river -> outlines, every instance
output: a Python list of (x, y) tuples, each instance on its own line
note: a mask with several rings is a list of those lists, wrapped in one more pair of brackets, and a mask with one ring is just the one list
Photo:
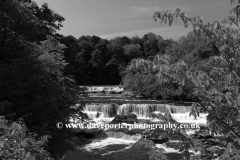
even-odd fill
[[(193, 116), (189, 116), (191, 108), (191, 103), (176, 103), (168, 101), (162, 101), (145, 99), (141, 97), (135, 96), (130, 93), (126, 92), (119, 86), (86, 86), (81, 88), (85, 88), (85, 94), (78, 103), (84, 106), (84, 112), (87, 113), (92, 122), (101, 125), (109, 124), (113, 120), (116, 115), (126, 115), (133, 114), (137, 116), (138, 123), (156, 124), (161, 123), (162, 120), (158, 118), (160, 114), (164, 114), (166, 110), (170, 110), (170, 113), (174, 120), (183, 123), (197, 123), (206, 124), (206, 114), (202, 114), (196, 120)], [(105, 129), (103, 137), (92, 138), (88, 144), (76, 148), (76, 151), (67, 153), (64, 159), (67, 160), (91, 160), (89, 159), (98, 160), (112, 160), (116, 159), (121, 160), (130, 160), (135, 159), (144, 160), (148, 160), (147, 154), (143, 151), (132, 148), (132, 146), (142, 135), (138, 133), (129, 132), (109, 129)], [(167, 145), (164, 143), (155, 145), (159, 148), (164, 148), (169, 159), (178, 160), (182, 159), (182, 155), (174, 145)], [(189, 133), (193, 132), (189, 129)], [(128, 124), (122, 123), (126, 126)], [(73, 121), (77, 121), (75, 118)], [(174, 144), (174, 142), (170, 143)]]

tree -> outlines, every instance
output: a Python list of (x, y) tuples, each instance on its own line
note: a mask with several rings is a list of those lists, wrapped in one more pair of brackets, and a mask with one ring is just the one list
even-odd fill
[(93, 46), (97, 45), (99, 42), (100, 44), (101, 38), (93, 35), (90, 40), (90, 41), (92, 45)]
[(129, 44), (130, 44), (130, 39), (128, 37), (124, 36), (122, 37), (118, 37), (114, 38), (118, 41), (119, 44), (123, 46)]
[(1, 12), (0, 10), (1, 20), (0, 25), (2, 29), (0, 33), (1, 46), (4, 47), (6, 42), (10, 42), (10, 39), (15, 41), (11, 42), (12, 43), (16, 43), (18, 39), (30, 41), (32, 42), (38, 40), (44, 40), (46, 37), (46, 35), (52, 35), (58, 30), (62, 27), (62, 23), (65, 19), (61, 16), (53, 11), (48, 6), (45, 2), (40, 8), (35, 2), (30, 2), (22, 0), (2, 0), (0, 6), (1, 4)]
[(108, 50), (107, 46), (109, 42), (109, 41), (104, 39), (98, 43), (95, 48), (101, 51), (104, 55), (104, 63), (106, 63), (111, 59), (111, 55), (109, 51)]
[(96, 49), (98, 50), (94, 50), (91, 55), (91, 58), (90, 62), (93, 66), (95, 68), (100, 68), (104, 66), (104, 58), (103, 54), (100, 50)]
[(132, 44), (128, 44), (130, 45), (125, 45), (124, 47), (125, 53), (124, 51), (124, 55), (126, 58), (126, 62), (130, 62), (132, 59), (142, 57), (142, 53), (143, 54), (141, 50), (141, 48), (139, 44), (134, 44), (136, 45)]
[(161, 54), (165, 54), (166, 49), (170, 46), (172, 46), (170, 45), (174, 43), (175, 42), (171, 39), (166, 39), (168, 40), (162, 40), (158, 42), (158, 47), (160, 55)]
[(191, 31), (185, 36), (180, 37), (180, 38), (177, 43), (173, 43), (172, 45), (167, 48), (165, 53), (170, 56), (170, 62), (171, 64), (178, 61), (182, 59), (191, 69), (192, 70), (196, 70), (201, 63), (206, 59), (207, 59), (215, 54), (211, 46), (207, 41), (206, 42), (207, 37), (203, 35), (193, 35), (195, 34)]
[[(159, 83), (175, 82), (184, 89), (187, 86), (191, 85), (192, 89), (190, 92), (194, 101), (191, 114), (197, 117), (200, 113), (207, 112), (208, 114), (207, 121), (207, 127), (211, 132), (212, 136), (220, 133), (221, 137), (216, 137), (215, 146), (207, 145), (210, 141), (202, 140), (197, 140), (192, 137), (184, 136), (179, 131), (174, 131), (175, 135), (171, 135), (171, 131), (168, 130), (170, 137), (176, 137), (177, 134), (180, 140), (184, 141), (182, 149), (186, 154), (187, 159), (204, 159), (208, 158), (213, 159), (240, 159), (240, 124), (239, 85), (240, 75), (239, 68), (239, 32), (226, 24), (238, 24), (240, 14), (239, 10), (240, 6), (239, 3), (229, 12), (234, 14), (222, 20), (221, 22), (217, 21), (206, 23), (202, 17), (198, 17), (190, 18), (178, 8), (174, 13), (169, 11), (155, 12), (154, 16), (154, 20), (166, 23), (168, 22), (170, 27), (172, 23), (178, 16), (184, 21), (184, 27), (187, 28), (190, 22), (193, 26), (194, 34), (199, 34), (207, 36), (207, 42), (211, 44), (214, 54), (207, 59), (204, 69), (191, 71), (184, 61), (180, 59), (177, 63), (169, 64), (169, 57), (161, 57), (161, 62), (156, 66), (158, 70)], [(194, 148), (202, 153), (202, 155), (190, 155), (189, 148)], [(236, 0), (231, 0), (232, 4)], [(201, 135), (200, 131), (197, 135)]]
[(162, 41), (163, 39), (162, 37), (158, 36), (155, 34), (150, 32), (150, 33), (144, 35), (142, 39), (143, 39), (143, 44), (145, 56), (146, 58), (150, 57), (150, 59), (154, 59), (153, 58), (158, 52), (159, 51), (158, 46), (158, 41)]
[(142, 50), (143, 50), (143, 40), (137, 36), (133, 36), (130, 40), (131, 44), (139, 44), (140, 45)]
[(72, 36), (65, 36), (67, 37), (62, 37), (60, 40), (60, 42), (66, 46), (66, 48), (64, 48), (64, 58), (68, 64), (65, 68), (65, 74), (70, 76), (74, 79), (76, 79), (76, 55), (81, 52), (81, 47), (80, 47), (76, 38)]
[[(67, 130), (60, 132), (56, 127), (57, 122), (69, 123), (69, 117), (79, 115), (81, 119), (87, 116), (82, 113), (82, 107), (74, 107), (78, 96), (77, 88), (74, 80), (64, 73), (67, 63), (63, 54), (63, 49), (66, 47), (58, 41), (62, 37), (54, 33), (59, 29), (64, 18), (53, 12), (45, 3), (40, 9), (35, 2), (23, 0), (2, 0), (0, 3), (0, 39), (1, 43), (0, 56), (0, 115), (4, 115), (7, 121), (1, 119), (1, 127), (3, 124), (10, 128), (11, 134), (1, 129), (1, 137), (7, 136), (13, 136), (17, 142), (16, 145), (20, 145), (19, 141), (21, 140), (29, 144), (20, 144), (26, 147), (34, 147), (28, 149), (39, 155), (45, 152), (42, 148), (46, 149), (54, 158), (61, 157), (67, 149), (73, 147), (72, 140), (74, 132)], [(13, 126), (7, 122), (11, 120), (16, 121), (20, 118), (24, 119), (28, 131), (17, 124), (13, 122)], [(14, 144), (14, 141), (8, 141), (0, 146), (4, 145), (4, 151), (14, 151), (19, 152), (10, 147)], [(28, 158), (33, 159), (29, 152), (25, 151)], [(36, 140), (33, 138), (43, 138), (47, 138), (43, 141)], [(37, 134), (37, 136), (27, 137), (31, 133)], [(6, 159), (12, 159), (12, 155), (9, 155)], [(48, 140), (47, 146), (42, 146)], [(19, 134), (23, 137), (14, 137)], [(38, 159), (47, 158), (43, 156)], [(23, 157), (13, 157), (16, 158), (25, 158)], [(23, 151), (27, 149), (23, 147)], [(45, 137), (51, 137), (50, 139)]]
[(147, 60), (142, 59), (138, 58), (139, 59), (133, 59), (130, 64), (127, 68), (125, 72), (123, 80), (124, 86), (126, 90), (132, 91), (145, 97), (154, 98), (154, 99), (175, 100), (188, 100), (186, 94), (184, 94), (183, 90), (177, 86), (174, 82), (170, 82), (162, 84), (158, 83), (158, 74), (159, 70), (163, 69), (167, 66), (163, 66), (162, 68), (157, 68), (157, 67), (162, 60), (158, 57), (160, 57), (158, 54), (153, 60), (153, 61), (147, 59)]
[(85, 83), (89, 82), (90, 78), (89, 76), (90, 68), (90, 64), (89, 62), (91, 58), (89, 53), (85, 51), (81, 52), (76, 55), (76, 78), (77, 82), (81, 84), (85, 84)]

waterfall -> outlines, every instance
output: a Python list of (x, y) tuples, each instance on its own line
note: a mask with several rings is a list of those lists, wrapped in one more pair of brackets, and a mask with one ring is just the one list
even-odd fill
[(138, 141), (142, 136), (139, 134), (133, 135), (129, 135), (123, 132), (117, 132), (110, 131), (106, 132), (106, 133), (109, 138), (123, 139), (123, 140)]
[(85, 111), (90, 119), (103, 118), (108, 117), (106, 116), (101, 112), (93, 111)]
[(115, 91), (123, 91), (123, 88), (119, 86), (87, 86), (86, 88), (88, 89), (85, 91), (92, 92), (100, 92), (104, 91), (108, 92)]
[(88, 111), (94, 112), (93, 111), (97, 112), (101, 112), (103, 115), (103, 117), (113, 117), (117, 114), (117, 110), (118, 106), (117, 104), (86, 104), (85, 107), (85, 111), (89, 112)]
[(120, 115), (126, 115), (130, 113), (133, 113), (138, 115), (139, 116), (149, 118), (153, 117), (156, 112), (161, 113), (165, 113), (167, 109), (168, 111), (170, 108), (170, 106), (165, 104), (124, 104), (120, 106), (119, 105), (117, 113)]
[(140, 117), (151, 118), (155, 117), (158, 114), (164, 113), (167, 111), (165, 110), (170, 110), (171, 106), (166, 104), (124, 104), (120, 105), (114, 104), (96, 104), (92, 103), (90, 104), (86, 104), (85, 107), (85, 111), (90, 114), (90, 117), (95, 118), (97, 118), (97, 113), (98, 115), (98, 117), (104, 118), (113, 117), (117, 115), (127, 115), (131, 113), (133, 113)]

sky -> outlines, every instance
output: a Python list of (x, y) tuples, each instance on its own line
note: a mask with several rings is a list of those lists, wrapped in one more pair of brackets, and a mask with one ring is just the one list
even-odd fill
[(140, 37), (150, 32), (160, 35), (165, 39), (172, 39), (176, 40), (182, 36), (186, 35), (189, 31), (193, 30), (191, 25), (186, 29), (183, 25), (179, 17), (176, 25), (175, 21), (170, 28), (166, 23), (161, 27), (160, 23), (153, 20), (153, 12), (167, 10), (174, 11), (179, 8), (190, 17), (200, 16), (204, 17), (204, 20), (208, 22), (212, 22), (216, 20), (220, 20), (228, 16), (232, 7), (229, 0), (34, 0), (40, 5), (47, 1), (50, 8), (65, 18), (63, 26), (59, 32), (65, 36), (71, 35), (77, 38), (83, 35), (95, 35), (105, 39), (111, 39), (115, 37), (122, 36), (132, 37), (136, 35)]

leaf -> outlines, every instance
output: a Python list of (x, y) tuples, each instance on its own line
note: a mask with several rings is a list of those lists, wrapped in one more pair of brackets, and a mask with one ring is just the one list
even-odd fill
[(185, 18), (184, 23), (184, 27), (187, 28), (188, 26), (188, 20), (189, 19)]
[(237, 17), (237, 22), (238, 24), (238, 20), (240, 15), (240, 5), (238, 5), (237, 4), (235, 13)]
[(235, 14), (235, 8), (233, 8), (234, 9), (231, 9), (230, 13), (231, 15), (234, 11)]
[(185, 17), (184, 19), (184, 13), (182, 13), (179, 15), (183, 22), (184, 22)]
[(158, 12), (155, 12), (153, 15), (153, 17), (155, 21), (155, 23), (158, 19), (157, 14), (158, 16)]
[[(174, 19), (174, 13), (169, 12), (168, 15), (169, 27), (170, 27)], [(167, 10), (167, 12), (168, 12), (168, 11)]]
[(175, 12), (176, 18), (176, 22), (177, 24), (177, 19), (178, 17), (181, 13), (181, 9), (179, 8), (177, 8)]
[(221, 52), (225, 49), (227, 45), (225, 44), (223, 45), (220, 47), (219, 48), (220, 53)]
[(160, 20), (160, 24), (162, 28), (162, 20)]
[(240, 14), (240, 5), (238, 5), (230, 11), (230, 14), (234, 13), (235, 14), (237, 18), (236, 17), (236, 22), (238, 25), (238, 21)]
[(238, 22), (236, 21), (236, 17), (232, 16), (230, 16), (225, 20), (230, 21), (231, 24), (231, 22), (237, 25), (238, 27)]
[(204, 22), (204, 21), (203, 17), (198, 16), (198, 23), (201, 24)]
[(155, 12), (153, 15), (153, 17), (155, 21), (156, 22), (161, 20), (162, 15), (163, 14), (159, 12)]
[(167, 21), (167, 16), (164, 15), (162, 20), (166, 25)]
[(162, 20), (166, 25), (167, 21), (168, 16), (166, 12), (164, 11), (163, 10)]
[(218, 23), (219, 22), (215, 21), (214, 22), (212, 25), (211, 30), (217, 29), (218, 25)]
[(192, 22), (194, 34), (196, 35), (196, 25), (193, 23)]
[(186, 85), (185, 84), (185, 80), (184, 77), (181, 83), (182, 86)]
[(164, 12), (159, 12), (158, 15), (158, 19), (160, 22), (161, 28), (162, 26), (163, 19), (164, 15)]

